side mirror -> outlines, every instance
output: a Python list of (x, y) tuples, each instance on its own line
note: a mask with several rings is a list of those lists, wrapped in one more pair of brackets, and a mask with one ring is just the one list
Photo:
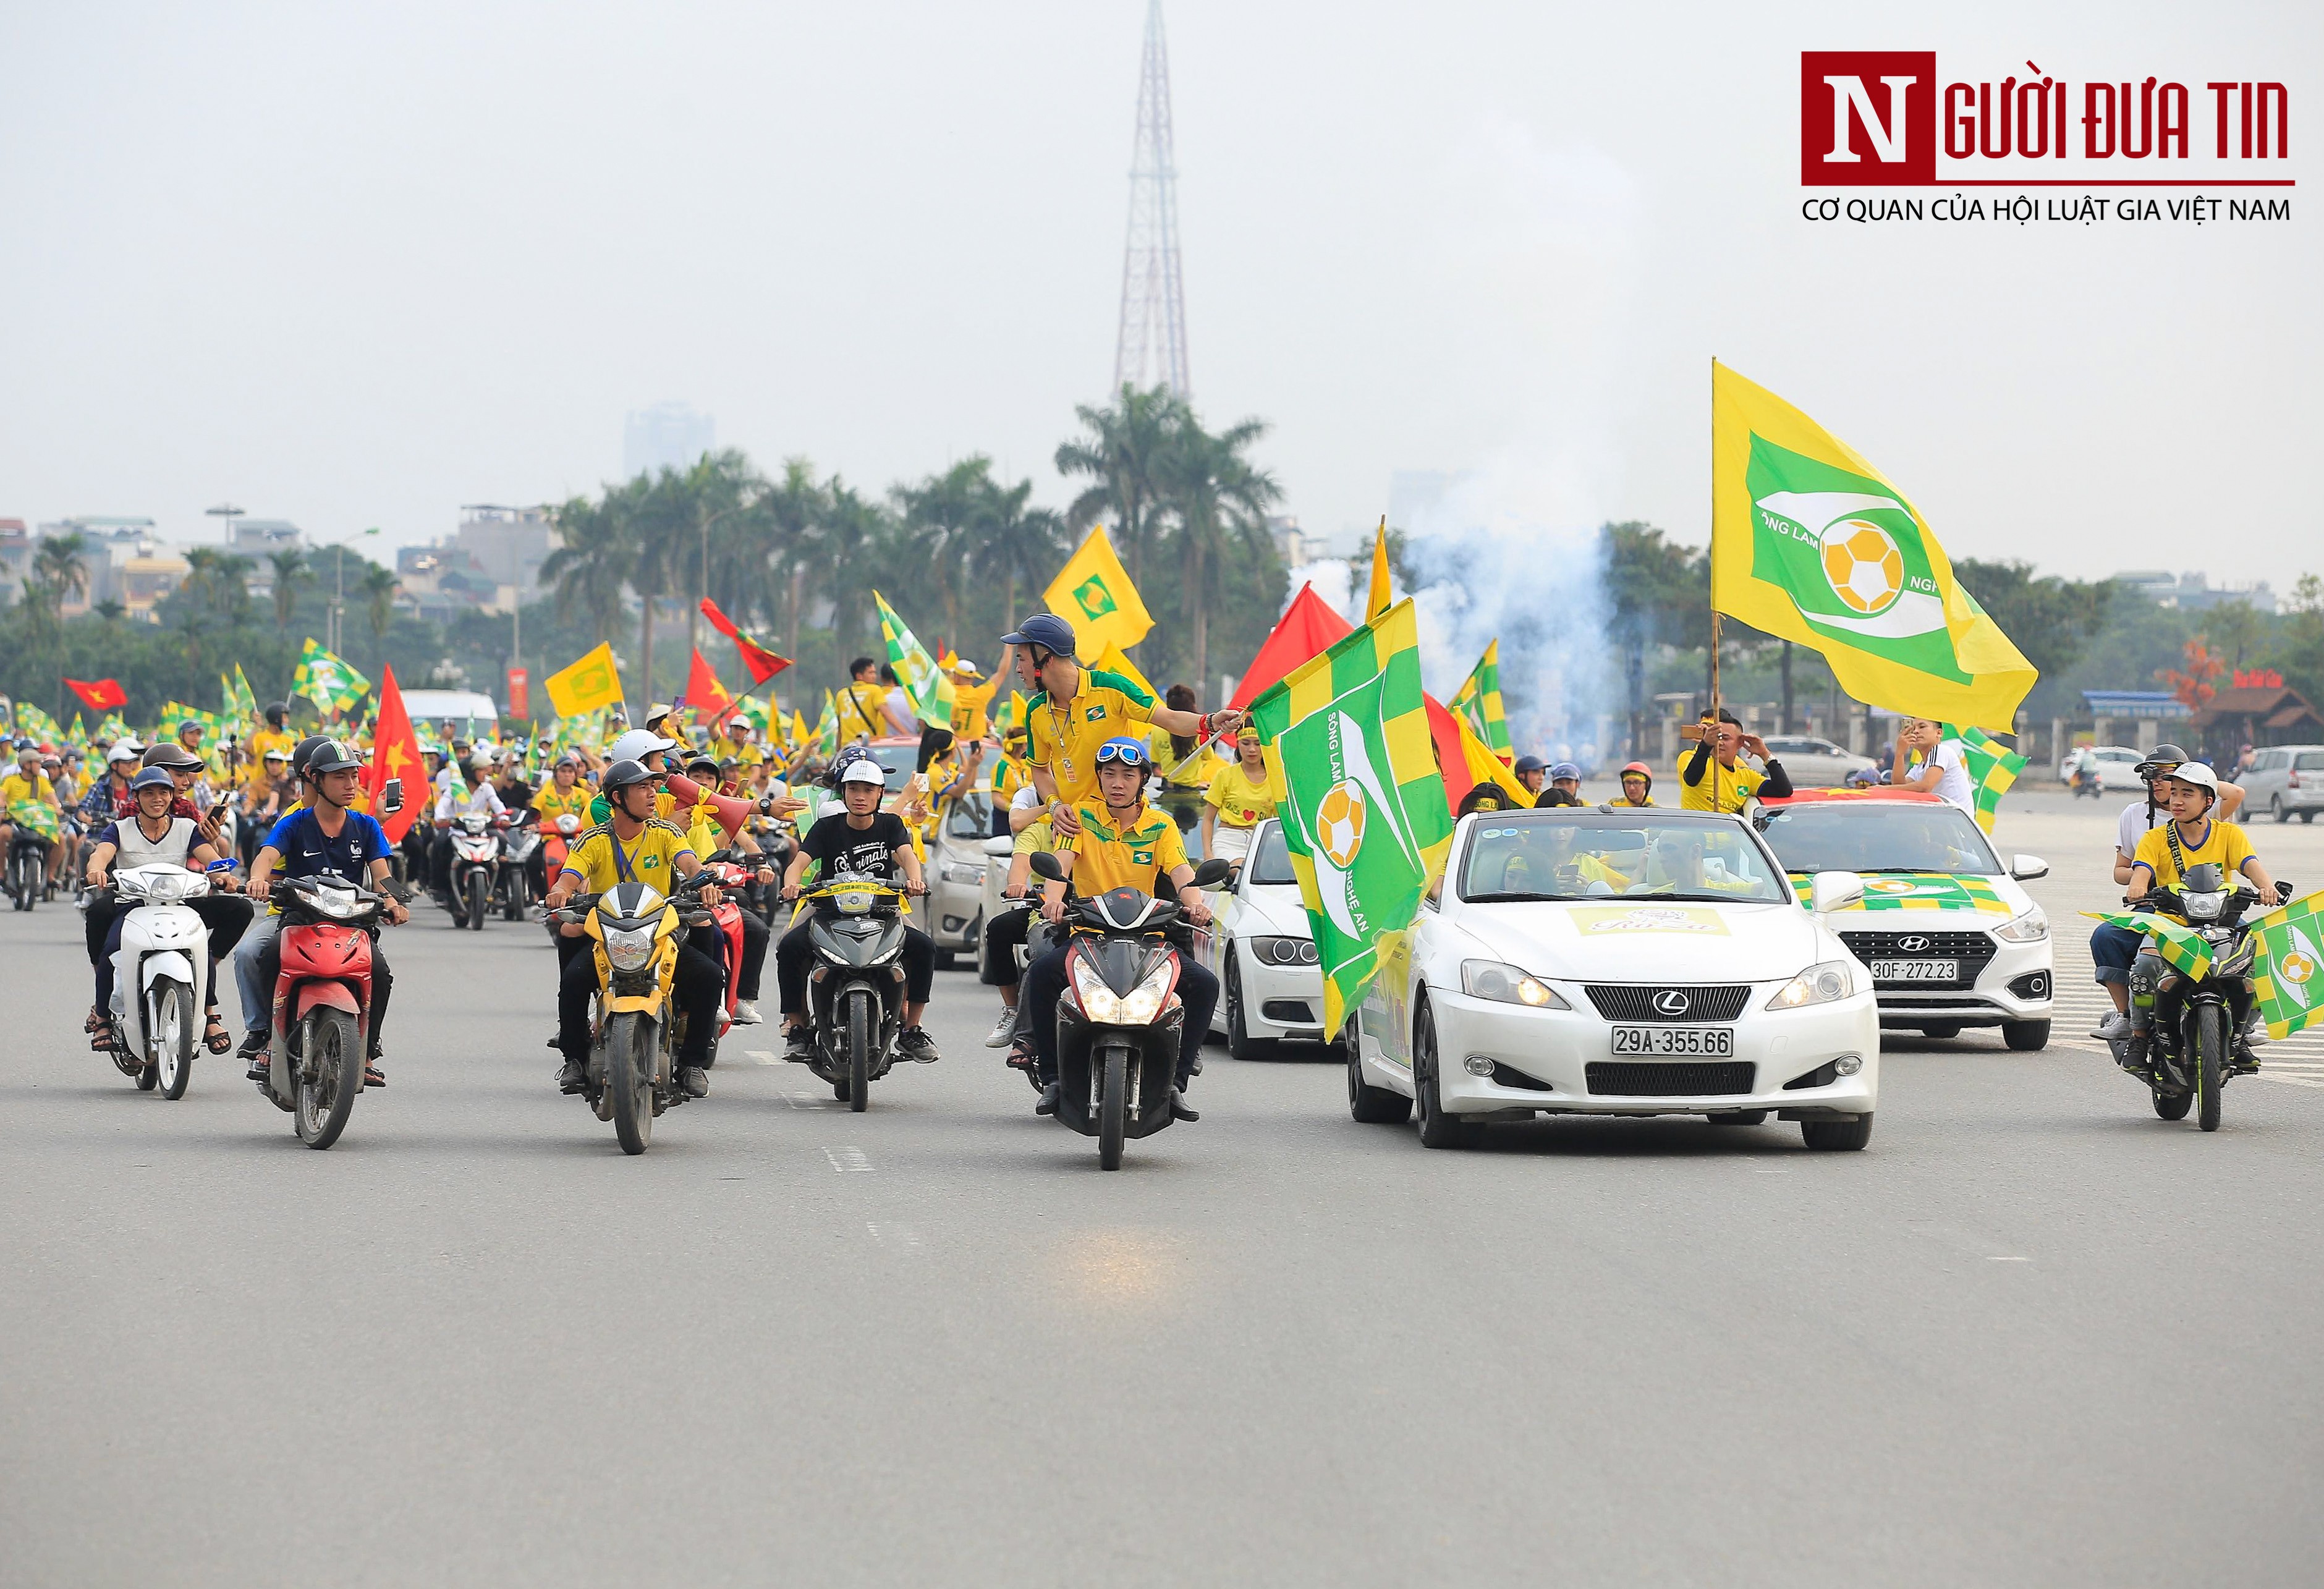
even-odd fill
[(1194, 871), (1193, 884), (1199, 889), (1211, 889), (1222, 885), (1232, 877), (1234, 868), (1231, 863), (1222, 858), (1214, 857), (1202, 863)]
[(982, 853), (989, 857), (1007, 857), (1013, 855), (1013, 839), (1007, 837), (989, 837), (982, 842)]
[(404, 807), (403, 783), (401, 778), (391, 778), (383, 784), (381, 806), (383, 814), (392, 816), (400, 812)]
[(1858, 873), (1845, 871), (1825, 871), (1815, 873), (1811, 883), (1811, 910), (1820, 915), (1859, 906), (1864, 899), (1864, 881)]
[(1061, 864), (1055, 854), (1050, 852), (1036, 852), (1029, 856), (1030, 869), (1035, 875), (1050, 882), (1065, 881), (1065, 873)]
[(2025, 881), (2045, 877), (2049, 870), (2046, 861), (2041, 857), (2022, 854), (2013, 855), (2009, 873), (2015, 880)]

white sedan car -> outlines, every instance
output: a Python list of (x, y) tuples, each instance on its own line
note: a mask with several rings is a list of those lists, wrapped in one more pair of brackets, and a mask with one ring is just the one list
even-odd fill
[(1323, 977), (1312, 931), (1279, 824), (1270, 818), (1255, 829), (1248, 855), (1233, 883), (1214, 901), (1218, 927), (1201, 941), (1204, 965), (1219, 978), (1222, 992), (1213, 1016), (1213, 1030), (1224, 1034), (1231, 1051), (1239, 1060), (1273, 1058), (1280, 1042), (1323, 1042)]
[(1771, 1112), (1799, 1123), (1810, 1149), (1859, 1150), (1868, 1141), (1877, 1100), (1880, 1022), (1872, 982), (1825, 918), (1862, 900), (1863, 879), (1832, 871), (1813, 879), (1812, 910), (1802, 910), (1781, 864), (1742, 818), (1707, 813), (1598, 807), (1474, 814), (1459, 822), (1446, 874), (1409, 929), (1380, 939), (1379, 973), (1346, 1033), (1351, 1113), (1362, 1122), (1399, 1122), (1417, 1107), (1421, 1141), (1433, 1148), (1473, 1144), (1486, 1122), (1524, 1120), (1538, 1113), (1706, 1115), (1716, 1123), (1757, 1124)]

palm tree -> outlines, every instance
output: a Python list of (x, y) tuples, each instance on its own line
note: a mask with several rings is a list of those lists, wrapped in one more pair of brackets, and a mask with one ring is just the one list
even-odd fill
[(779, 616), (785, 636), (785, 655), (797, 656), (804, 591), (814, 554), (814, 543), (821, 524), (831, 510), (831, 494), (814, 481), (812, 464), (803, 457), (787, 458), (781, 481), (769, 485), (759, 502), (760, 516), (773, 542), (769, 553), (770, 569), (781, 577), (781, 614), (769, 613), (770, 622)]
[(80, 531), (42, 539), (32, 560), (33, 571), (41, 582), (52, 617), (60, 615), (62, 605), (75, 596), (86, 596), (90, 582), (83, 559), (88, 548), (88, 539)]
[(956, 638), (960, 633), (961, 581), (975, 547), (987, 535), (998, 489), (991, 477), (991, 458), (980, 453), (954, 465), (941, 475), (931, 475), (916, 485), (899, 485), (890, 492), (898, 509), (901, 556), (891, 567), (925, 572), (933, 589), (927, 593), (944, 609), (946, 635)]
[(125, 614), (127, 610), (124, 603), (117, 599), (108, 597), (94, 605), (92, 610), (105, 624), (108, 628), (117, 628), (120, 621)]
[(1232, 554), (1239, 550), (1257, 559), (1273, 555), (1264, 522), (1266, 510), (1281, 499), (1282, 490), (1270, 474), (1254, 467), (1243, 455), (1268, 430), (1264, 420), (1248, 419), (1214, 436), (1206, 433), (1188, 417), (1157, 470), (1164, 498), (1176, 522), (1176, 539), (1185, 572), (1183, 609), (1191, 616), (1193, 671), (1198, 692), (1207, 694), (1207, 616), (1213, 586)]
[(587, 613), (595, 640), (609, 642), (622, 616), (622, 596), (633, 559), (633, 549), (622, 531), (610, 492), (597, 503), (576, 497), (555, 511), (561, 542), (545, 559), (539, 576), (541, 584), (554, 587), (556, 610), (559, 620), (569, 619), (576, 609)]
[(1005, 594), (1001, 618), (1012, 626), (1019, 617), (1018, 596), (1020, 578), (1034, 589), (1053, 574), (1065, 552), (1066, 531), (1064, 519), (1049, 508), (1027, 508), (1033, 484), (1028, 479), (1010, 488), (995, 487), (981, 528), (981, 538), (970, 554), (973, 571), (981, 580), (1003, 584)]
[(1074, 411), (1087, 434), (1060, 445), (1054, 458), (1056, 469), (1066, 476), (1084, 476), (1093, 481), (1068, 508), (1068, 523), (1078, 531), (1102, 517), (1111, 519), (1117, 546), (1125, 551), (1133, 586), (1141, 576), (1143, 553), (1155, 531), (1156, 510), (1160, 492), (1158, 471), (1176, 431), (1192, 420), (1183, 401), (1162, 385), (1143, 391), (1124, 384), (1118, 405), (1100, 409), (1080, 404)]
[(273, 573), (272, 597), (278, 628), (287, 633), (291, 626), (300, 589), (314, 583), (314, 576), (309, 568), (307, 555), (303, 550), (295, 548), (268, 554)]
[(887, 529), (886, 516), (876, 503), (868, 502), (835, 475), (827, 483), (828, 508), (815, 540), (812, 568), (833, 605), (832, 633), (844, 652), (864, 633), (866, 615), (871, 612), (869, 569), (874, 562), (870, 554)]
[(376, 642), (383, 643), (384, 635), (392, 620), (392, 600), (400, 587), (394, 571), (379, 565), (367, 563), (358, 588), (366, 602), (369, 624)]

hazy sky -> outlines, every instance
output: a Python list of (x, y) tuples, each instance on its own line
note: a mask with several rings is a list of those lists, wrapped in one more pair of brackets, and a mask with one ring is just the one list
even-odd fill
[[(138, 513), (187, 536), (222, 496), (326, 535), (377, 523), (400, 542), (448, 531), (461, 502), (561, 498), (618, 473), (624, 412), (666, 398), (692, 402), (765, 467), (797, 453), (874, 489), (984, 450), (1062, 503), (1049, 455), (1111, 377), (1143, 0), (1007, 4), (731, 4), (65, 5), (0, 4), (0, 516)], [(2317, 5), (1645, 5), (1167, 0), (1194, 384), (1206, 418), (1272, 420), (1261, 455), (1310, 531), (1334, 535), (1382, 512), (1392, 470), (1488, 468), (1517, 516), (1554, 527), (1643, 516), (1697, 542), (1707, 533), (1708, 359), (1714, 354), (1817, 415), (1912, 493), (1951, 550), (2087, 575), (2156, 563), (2277, 583), (2324, 560), (2306, 477), (2321, 429), (2318, 229), (2299, 190), (2289, 224), (1815, 226), (1799, 218), (1798, 53), (1802, 49), (1935, 49), (1943, 73), (1997, 79), (2030, 59), (2064, 78), (2275, 79), (2289, 83), (2301, 151), (2319, 135)]]

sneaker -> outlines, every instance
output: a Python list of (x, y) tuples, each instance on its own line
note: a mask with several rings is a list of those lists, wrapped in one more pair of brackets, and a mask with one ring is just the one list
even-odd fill
[(1007, 1046), (1017, 1023), (1017, 1012), (1012, 1008), (1004, 1008), (993, 1029), (984, 1040), (984, 1046), (990, 1049), (997, 1049)]
[(916, 1026), (905, 1029), (898, 1038), (898, 1048), (900, 1054), (919, 1063), (926, 1064), (935, 1062), (940, 1058), (940, 1054), (935, 1043), (922, 1027)]
[(1170, 1110), (1174, 1120), (1187, 1122), (1198, 1122), (1201, 1114), (1186, 1104), (1184, 1088), (1173, 1088), (1170, 1098)]
[(709, 1089), (709, 1079), (706, 1069), (698, 1065), (683, 1065), (678, 1069), (677, 1079), (679, 1086), (688, 1097), (697, 1099), (706, 1096)]
[(736, 1024), (757, 1024), (762, 1021), (762, 1016), (753, 1001), (738, 999), (732, 1012), (733, 1021)]
[(808, 1063), (817, 1057), (812, 1030), (804, 1025), (787, 1030), (784, 1059), (788, 1062)]
[(584, 1090), (586, 1084), (586, 1070), (581, 1061), (567, 1059), (557, 1077), (560, 1093), (567, 1095), (577, 1095)]
[(252, 1030), (246, 1033), (238, 1049), (239, 1055), (246, 1058), (265, 1054), (269, 1049), (270, 1033), (263, 1030)]
[(2245, 1046), (2248, 1049), (2255, 1049), (2267, 1044), (2273, 1040), (2264, 1022), (2255, 1018), (2246, 1027), (2242, 1036)]
[(1045, 1085), (1035, 1107), (1036, 1115), (1055, 1115), (1061, 1095), (1061, 1086), (1059, 1083), (1053, 1081)]
[(2107, 1017), (2091, 1032), (2090, 1036), (2103, 1040), (2116, 1041), (2126, 1039), (2131, 1034), (2130, 1020), (2126, 1012), (2117, 1012)]

